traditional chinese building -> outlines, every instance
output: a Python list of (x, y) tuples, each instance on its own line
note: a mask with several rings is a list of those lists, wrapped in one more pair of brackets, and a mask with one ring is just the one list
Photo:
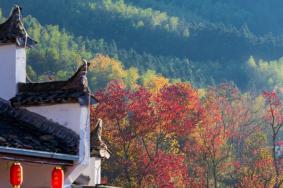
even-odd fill
[(21, 8), (17, 5), (13, 10), (10, 17), (6, 21), (0, 25), (0, 134), (0, 188), (6, 188), (10, 187), (10, 167), (14, 162), (18, 162), (22, 165), (23, 171), (23, 183), (21, 187), (26, 188), (44, 188), (50, 187), (52, 169), (59, 166), (64, 170), (65, 178), (64, 187), (73, 187), (83, 185), (93, 186), (100, 183), (101, 160), (110, 156), (106, 146), (101, 139), (102, 120), (99, 120), (92, 134), (90, 130), (90, 105), (97, 103), (88, 86), (87, 74), (89, 65), (85, 60), (72, 77), (65, 81), (55, 81), (35, 83), (31, 82), (27, 82), (26, 65), (26, 49), (34, 47), (37, 42), (30, 38), (23, 25), (21, 15)]

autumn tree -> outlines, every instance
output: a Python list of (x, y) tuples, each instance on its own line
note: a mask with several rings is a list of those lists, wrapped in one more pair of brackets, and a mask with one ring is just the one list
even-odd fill
[(99, 104), (95, 110), (96, 116), (101, 118), (104, 120), (107, 127), (105, 132), (115, 154), (114, 158), (118, 164), (114, 165), (124, 169), (123, 173), (119, 172), (119, 168), (117, 174), (123, 174), (129, 186), (134, 185), (140, 178), (138, 176), (138, 162), (137, 164), (139, 149), (146, 151), (148, 159), (152, 159), (148, 144), (146, 140), (147, 134), (155, 131), (155, 117), (153, 108), (151, 105), (151, 94), (146, 90), (142, 88), (135, 91), (130, 90), (120, 81), (111, 81), (105, 90), (98, 92), (96, 96), (99, 102)]
[[(114, 155), (113, 163), (111, 171), (121, 175), (115, 179), (120, 179), (120, 183), (127, 180), (126, 186), (134, 186), (147, 181), (150, 176), (154, 179), (153, 183), (158, 186), (173, 185), (179, 185), (186, 186), (188, 178), (186, 174), (187, 170), (185, 157), (179, 150), (178, 136), (189, 134), (196, 125), (199, 120), (201, 112), (200, 103), (197, 93), (189, 84), (178, 84), (166, 86), (160, 90), (160, 94), (154, 95), (143, 87), (133, 90), (128, 89), (121, 81), (111, 81), (104, 91), (97, 92), (96, 97), (99, 103), (94, 112), (96, 115), (104, 120), (106, 128), (105, 132), (107, 139), (112, 147)], [(174, 174), (178, 174), (175, 167), (182, 167), (183, 171), (179, 175), (180, 179), (174, 178)], [(164, 184), (162, 179), (166, 179), (168, 184)], [(164, 170), (163, 174), (161, 179), (160, 172)]]
[(278, 157), (276, 154), (276, 143), (278, 140), (279, 133), (283, 125), (282, 107), (280, 99), (276, 93), (277, 92), (271, 91), (273, 92), (264, 92), (263, 95), (265, 97), (266, 103), (266, 108), (267, 112), (265, 118), (266, 122), (269, 126), (271, 128), (272, 134), (271, 132), (272, 138), (272, 152), (273, 164), (275, 172), (274, 188), (278, 188), (282, 185), (283, 181), (282, 177), (281, 176), (281, 170)]

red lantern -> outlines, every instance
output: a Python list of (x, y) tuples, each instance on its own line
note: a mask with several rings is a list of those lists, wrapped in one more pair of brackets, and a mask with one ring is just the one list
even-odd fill
[(64, 182), (64, 172), (61, 167), (55, 167), (52, 172), (52, 177), (51, 184), (52, 188), (63, 188)]
[(23, 171), (22, 167), (20, 163), (14, 163), (10, 168), (10, 183), (13, 187), (14, 188), (18, 188), (22, 185), (23, 181)]

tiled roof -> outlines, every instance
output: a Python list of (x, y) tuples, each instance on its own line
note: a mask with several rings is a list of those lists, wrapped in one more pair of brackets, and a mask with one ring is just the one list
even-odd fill
[(89, 66), (89, 63), (85, 62), (80, 66), (77, 72), (69, 79), (65, 81), (57, 81), (38, 83), (19, 83), (18, 89), (18, 93), (15, 97), (10, 100), (13, 106), (30, 106), (48, 104), (67, 103), (78, 102), (82, 104), (89, 104), (89, 102), (94, 102), (95, 100), (88, 87), (87, 74), (87, 70)]
[(74, 155), (78, 155), (79, 143), (79, 137), (76, 133), (71, 130), (64, 127), (57, 123), (53, 122), (42, 116), (38, 114), (29, 111), (25, 109), (15, 108), (11, 107), (9, 103), (1, 99), (0, 102), (0, 146), (3, 147), (16, 148), (48, 152), (65, 154)]
[(21, 8), (19, 6), (15, 6), (15, 8), (13, 10), (11, 15), (4, 23), (0, 24), (0, 45), (1, 43), (4, 44), (15, 43), (17, 46), (22, 47), (33, 47), (37, 42), (30, 38), (26, 31), (22, 22)]
[(45, 104), (49, 104), (68, 103), (78, 102), (83, 103), (87, 103), (88, 98), (87, 98), (86, 94), (87, 93), (74, 91), (75, 92), (69, 91), (65, 91), (59, 90), (61, 91), (51, 92), (47, 92), (29, 93), (19, 94), (15, 97), (11, 99), (13, 106), (32, 106)]

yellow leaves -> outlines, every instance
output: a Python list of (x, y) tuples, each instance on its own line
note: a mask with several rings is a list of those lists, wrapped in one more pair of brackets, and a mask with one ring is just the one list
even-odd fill
[(255, 112), (257, 112), (261, 110), (262, 109), (263, 109), (265, 101), (263, 96), (261, 95), (259, 95), (259, 96), (255, 98), (254, 103), (252, 105), (252, 110)]
[(260, 149), (259, 153), (262, 158), (264, 159), (268, 159), (272, 160), (272, 155), (270, 151), (270, 149), (266, 148), (260, 148)]
[(91, 64), (93, 68), (93, 71), (97, 70), (98, 71), (108, 73), (108, 78), (111, 79), (116, 79), (125, 77), (126, 73), (124, 69), (123, 68), (122, 64), (118, 61), (114, 59), (107, 56), (102, 56), (104, 55), (98, 54), (91, 62)]
[(155, 71), (149, 70), (142, 76), (141, 81), (142, 79), (142, 85), (152, 93), (157, 94), (161, 88), (168, 84), (169, 82), (170, 81), (166, 78), (162, 76), (156, 74)]
[(169, 148), (169, 152), (171, 153), (178, 154), (180, 151), (179, 147), (180, 148), (178, 141), (174, 138), (168, 136), (167, 141), (169, 142), (168, 144)]
[(142, 85), (152, 93), (157, 94), (161, 88), (168, 84), (169, 80), (162, 76), (155, 73), (155, 71), (149, 70), (140, 76), (137, 68), (133, 67), (129, 68), (128, 70), (123, 67), (122, 63), (117, 60), (104, 55), (98, 54), (95, 58), (90, 61), (91, 65), (90, 72), (91, 80), (90, 84), (92, 85), (95, 90), (105, 88), (109, 81), (116, 80), (123, 80), (126, 85), (129, 89), (136, 89), (138, 86), (136, 82), (141, 81)]
[(138, 69), (133, 67), (131, 67), (126, 73), (126, 75), (124, 79), (125, 81), (125, 83), (129, 88), (134, 89), (137, 87), (136, 83), (139, 78), (139, 76)]
[(200, 98), (202, 98), (206, 96), (206, 89), (205, 88), (202, 88), (198, 89), (198, 94)]
[(126, 72), (123, 68), (122, 64), (118, 61), (110, 57), (99, 54), (95, 58), (90, 61), (91, 62), (91, 66), (92, 80), (91, 79), (93, 86), (94, 84), (95, 89), (99, 88), (103, 88), (106, 87), (107, 83), (112, 80), (118, 80), (122, 79), (126, 76)]

